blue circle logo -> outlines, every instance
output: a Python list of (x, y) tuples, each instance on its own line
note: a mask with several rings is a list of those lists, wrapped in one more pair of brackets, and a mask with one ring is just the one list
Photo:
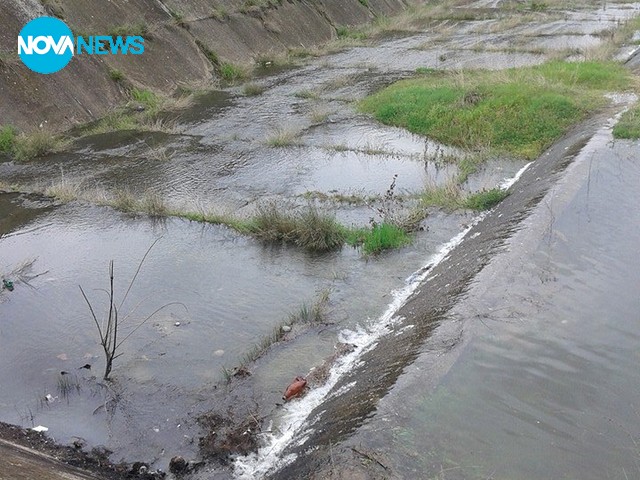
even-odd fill
[(18, 53), (23, 63), (32, 71), (43, 74), (55, 73), (65, 67), (70, 61), (74, 54), (74, 43), (73, 34), (69, 27), (61, 20), (51, 17), (39, 17), (27, 23), (20, 32), (18, 38)]

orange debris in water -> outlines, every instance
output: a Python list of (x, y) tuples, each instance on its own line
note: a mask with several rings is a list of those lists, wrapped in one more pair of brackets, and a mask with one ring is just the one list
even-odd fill
[(290, 399), (301, 395), (303, 391), (307, 384), (307, 380), (303, 377), (299, 376), (294, 379), (294, 380), (286, 389), (282, 398), (286, 401)]

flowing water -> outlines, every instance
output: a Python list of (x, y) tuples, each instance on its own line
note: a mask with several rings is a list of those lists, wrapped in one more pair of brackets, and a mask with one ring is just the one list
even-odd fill
[(447, 364), (437, 385), (429, 388), (425, 373), (439, 350), (433, 341), (397, 382), (390, 394), (379, 403), (376, 413), (347, 443), (362, 451), (371, 453), (400, 478), (476, 479), (637, 478), (640, 474), (640, 428), (638, 354), (640, 335), (640, 279), (638, 253), (640, 242), (640, 218), (636, 206), (640, 200), (639, 143), (613, 141), (607, 128), (594, 139), (506, 246), (506, 252), (496, 257), (475, 279), (471, 288), (446, 318), (462, 332), (462, 341), (440, 361)]
[[(0, 292), (0, 420), (28, 426), (43, 425), (63, 444), (80, 437), (90, 447), (102, 444), (114, 451), (113, 460), (146, 460), (165, 468), (171, 455), (197, 455), (197, 416), (215, 406), (226, 368), (237, 365), (244, 354), (290, 314), (329, 290), (329, 324), (272, 350), (255, 368), (253, 382), (263, 405), (274, 405), (290, 379), (322, 363), (339, 338), (356, 344), (359, 348), (339, 365), (328, 385), (288, 409), (267, 412), (284, 433), (270, 439), (283, 453), (308, 414), (325, 400), (324, 394), (387, 332), (396, 309), (429, 272), (421, 266), (441, 260), (474, 221), (473, 215), (432, 213), (410, 247), (369, 260), (353, 249), (313, 256), (293, 248), (266, 245), (223, 228), (174, 219), (155, 221), (80, 202), (58, 205), (34, 195), (0, 194), (0, 273), (17, 278), (15, 291)], [(635, 306), (616, 302), (616, 309), (589, 292), (590, 287), (628, 299), (638, 292), (633, 257), (594, 257), (576, 251), (596, 253), (613, 231), (628, 249), (638, 244), (630, 207), (627, 224), (610, 229), (569, 217), (569, 206), (538, 230), (549, 237), (523, 254), (513, 247), (512, 276), (496, 275), (491, 292), (475, 297), (476, 286), (456, 308), (455, 325), (466, 319), (464, 342), (450, 353), (457, 361), (436, 387), (420, 389), (420, 356), (378, 406), (378, 413), (349, 440), (377, 452), (401, 477), (446, 468), (447, 478), (469, 478), (471, 473), (489, 476), (494, 468), (506, 479), (532, 470), (560, 439), (586, 435), (584, 450), (574, 441), (557, 447), (598, 459), (606, 444), (633, 449), (635, 434), (625, 435), (611, 425), (631, 425), (630, 393), (635, 333), (627, 321)], [(477, 39), (494, 40), (497, 48), (509, 39), (492, 31), (499, 20), (489, 19), (386, 40), (374, 46), (358, 47), (256, 80), (266, 89), (259, 97), (244, 97), (241, 87), (209, 94), (181, 113), (172, 133), (110, 133), (81, 140), (72, 152), (21, 164), (0, 161), (0, 177), (4, 182), (40, 186), (65, 181), (90, 189), (155, 190), (174, 208), (250, 212), (256, 202), (271, 198), (305, 204), (307, 196), (382, 195), (397, 173), (397, 193), (407, 196), (419, 192), (426, 183), (443, 183), (457, 173), (454, 166), (439, 164), (433, 154), (442, 147), (396, 128), (384, 127), (355, 111), (352, 101), (421, 67), (453, 69), (464, 67), (502, 68), (537, 63), (546, 58), (538, 52), (501, 49), (477, 51)], [(101, 313), (104, 309), (110, 259), (115, 261), (116, 295), (121, 299), (145, 252), (157, 239), (120, 313), (134, 312), (124, 325), (124, 336), (159, 306), (176, 301), (129, 336), (114, 367), (113, 382), (100, 381), (104, 363), (94, 324), (77, 285), (81, 285)], [(512, 36), (530, 35), (542, 44), (557, 34), (565, 48), (580, 48), (599, 43), (598, 34), (639, 11), (637, 3), (593, 11), (569, 12), (545, 26), (518, 26)], [(634, 146), (616, 144), (612, 170), (596, 170), (588, 187), (589, 215), (606, 212), (607, 195), (595, 196), (596, 179), (609, 184), (618, 178), (633, 186), (637, 178), (627, 174)], [(496, 158), (468, 181), (467, 189), (490, 188), (517, 173), (524, 163)], [(368, 207), (321, 200), (345, 223), (363, 225), (375, 214)], [(236, 473), (266, 471), (277, 462), (263, 451), (261, 456), (239, 461)], [(566, 313), (577, 305), (591, 316), (583, 322), (568, 314), (565, 323), (551, 321), (559, 309)], [(268, 140), (284, 132), (293, 139), (290, 147), (268, 147)], [(553, 476), (564, 468), (558, 452), (544, 472)], [(598, 413), (624, 404), (606, 425)], [(607, 461), (624, 457), (619, 466), (635, 474), (627, 456), (611, 454)], [(621, 391), (610, 403), (595, 402), (609, 391)], [(612, 184), (623, 208), (623, 188)], [(571, 205), (584, 209), (577, 193)], [(600, 227), (588, 236), (580, 228)], [(606, 380), (611, 382), (606, 391), (596, 388)], [(33, 262), (29, 268), (16, 272), (24, 262)], [(578, 370), (591, 376), (570, 376)], [(549, 399), (538, 397), (550, 388)], [(576, 398), (584, 402), (568, 408)], [(619, 281), (606, 283), (609, 274)]]

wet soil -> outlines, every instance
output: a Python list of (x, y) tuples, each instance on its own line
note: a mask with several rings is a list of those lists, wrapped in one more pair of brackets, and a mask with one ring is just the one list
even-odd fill
[(136, 480), (158, 480), (165, 477), (164, 473), (151, 471), (148, 465), (140, 462), (132, 464), (112, 464), (109, 459), (110, 452), (106, 449), (96, 447), (86, 453), (81, 442), (73, 446), (62, 446), (43, 433), (0, 422), (0, 479), (5, 480), (37, 479), (46, 480), (80, 480), (84, 479), (115, 480), (129, 479)]

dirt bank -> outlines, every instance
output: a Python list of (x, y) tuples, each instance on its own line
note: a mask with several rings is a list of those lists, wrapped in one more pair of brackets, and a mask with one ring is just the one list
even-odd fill
[(82, 445), (70, 446), (59, 446), (45, 434), (0, 422), (0, 480), (19, 480), (23, 479), (56, 480), (76, 480), (97, 479), (106, 480), (126, 478), (145, 480), (164, 478), (164, 473), (150, 472), (146, 464), (140, 463), (129, 465), (122, 464), (116, 465), (107, 460), (109, 452), (103, 449), (95, 448), (89, 453), (82, 451)]
[[(115, 107), (126, 101), (126, 93), (110, 72), (117, 70), (127, 81), (136, 86), (171, 93), (181, 86), (188, 87), (211, 84), (217, 78), (214, 67), (203, 51), (213, 52), (221, 62), (252, 64), (257, 57), (268, 57), (283, 53), (292, 48), (307, 48), (324, 43), (336, 37), (336, 26), (365, 24), (377, 16), (398, 13), (414, 0), (326, 0), (316, 1), (284, 0), (276, 2), (252, 2), (241, 0), (187, 0), (118, 0), (107, 2), (87, 2), (80, 0), (27, 0), (23, 2), (0, 0), (0, 15), (2, 27), (0, 34), (0, 124), (12, 124), (23, 130), (31, 130), (38, 127), (60, 130), (99, 118)], [(145, 51), (143, 55), (77, 56), (65, 69), (50, 75), (35, 74), (22, 64), (16, 54), (16, 39), (21, 28), (31, 19), (44, 15), (59, 16), (78, 35), (106, 34), (110, 32), (143, 29), (145, 33)]]

